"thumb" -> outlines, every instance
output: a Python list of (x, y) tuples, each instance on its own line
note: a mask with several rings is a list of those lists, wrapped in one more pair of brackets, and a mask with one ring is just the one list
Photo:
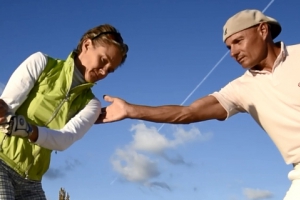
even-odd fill
[(103, 95), (103, 99), (108, 102), (112, 103), (114, 98), (112, 97), (107, 95)]

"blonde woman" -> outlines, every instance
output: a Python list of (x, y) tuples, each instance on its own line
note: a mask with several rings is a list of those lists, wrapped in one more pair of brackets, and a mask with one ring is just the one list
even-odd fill
[(55, 59), (41, 52), (34, 53), (25, 60), (15, 71), (10, 78), (0, 98), (0, 199), (12, 200), (16, 199), (41, 200), (46, 199), (41, 183), (42, 177), (48, 169), (52, 150), (62, 151), (84, 136), (94, 123), (101, 112), (101, 105), (99, 101), (93, 94), (91, 89), (97, 81), (101, 80), (114, 71), (126, 61), (128, 46), (124, 43), (120, 34), (113, 26), (106, 24), (88, 30), (82, 37), (76, 49), (72, 51), (66, 60)]

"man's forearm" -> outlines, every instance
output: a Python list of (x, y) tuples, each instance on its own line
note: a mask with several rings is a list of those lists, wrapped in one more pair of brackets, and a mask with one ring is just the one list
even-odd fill
[(153, 106), (147, 106), (143, 105), (131, 104), (119, 98), (109, 96), (105, 95), (104, 97), (105, 101), (112, 103), (109, 106), (102, 108), (102, 112), (97, 119), (96, 124), (113, 122), (121, 120), (128, 118), (135, 119), (140, 119), (142, 120), (160, 123), (186, 124), (208, 120), (213, 119), (223, 120), (226, 119), (227, 112), (218, 101), (214, 96), (208, 96), (198, 99), (189, 105), (187, 106), (175, 105)]
[(195, 120), (192, 114), (186, 106), (172, 105), (160, 106), (156, 107), (148, 106), (136, 105), (130, 104), (129, 107), (128, 111), (129, 118), (134, 119), (139, 119), (153, 122), (162, 123), (184, 124), (186, 124), (194, 122)]
[(172, 105), (159, 106), (155, 107), (151, 106), (145, 106), (130, 104), (129, 103), (128, 108), (127, 117), (134, 119), (140, 119), (153, 122), (164, 123), (182, 124), (186, 124), (208, 120), (214, 119), (223, 120), (227, 118), (227, 112), (218, 101), (215, 97), (211, 96), (207, 96), (200, 99), (198, 99), (188, 106)]

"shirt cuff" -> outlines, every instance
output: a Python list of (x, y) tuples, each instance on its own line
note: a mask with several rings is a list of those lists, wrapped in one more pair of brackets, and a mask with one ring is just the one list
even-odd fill
[(45, 142), (47, 138), (47, 128), (43, 127), (37, 127), (38, 129), (38, 136), (37, 141), (33, 144), (42, 145), (45, 143)]
[(228, 105), (227, 107), (226, 104), (221, 95), (222, 94), (217, 93), (219, 92), (215, 92), (211, 94), (208, 96), (212, 96), (214, 97), (218, 100), (221, 106), (226, 110), (227, 114), (226, 118), (224, 119), (226, 120), (232, 115), (229, 108), (228, 109)]

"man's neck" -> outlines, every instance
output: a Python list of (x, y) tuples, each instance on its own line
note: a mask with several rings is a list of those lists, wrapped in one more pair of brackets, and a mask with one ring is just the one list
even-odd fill
[(262, 60), (259, 64), (252, 68), (253, 69), (255, 70), (266, 71), (272, 72), (273, 71), (273, 67), (276, 60), (281, 51), (281, 43), (279, 42), (276, 43), (270, 42), (267, 47), (268, 49), (267, 55), (265, 59)]

